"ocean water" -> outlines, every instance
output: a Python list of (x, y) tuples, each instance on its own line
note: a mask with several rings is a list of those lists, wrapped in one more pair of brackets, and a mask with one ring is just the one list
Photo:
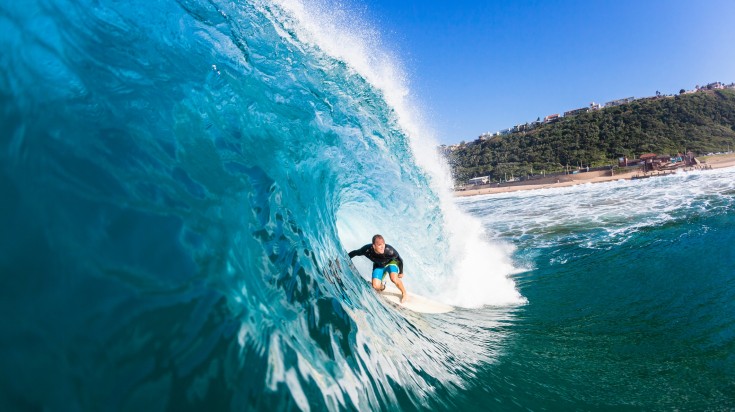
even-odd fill
[(497, 365), (486, 369), (477, 388), (468, 396), (479, 408), (497, 410), (732, 410), (735, 406), (735, 250), (735, 168), (685, 173), (645, 180), (623, 181), (460, 199), (461, 208), (480, 218), (489, 238), (500, 239), (514, 245), (513, 262), (526, 270), (512, 276), (529, 303), (516, 309), (508, 330), (512, 337), (504, 342), (505, 354)]
[[(400, 63), (359, 14), (336, 3), (285, 1), (34, 1), (0, 3), (0, 228), (0, 411), (160, 410), (601, 410), (726, 410), (735, 407), (733, 171), (719, 170), (654, 179), (462, 199), (451, 198), (447, 174)], [(448, 315), (421, 315), (391, 307), (374, 294), (365, 282), (370, 266), (364, 259), (351, 262), (345, 253), (368, 242), (373, 233), (382, 233), (405, 259), (407, 289), (458, 306)]]

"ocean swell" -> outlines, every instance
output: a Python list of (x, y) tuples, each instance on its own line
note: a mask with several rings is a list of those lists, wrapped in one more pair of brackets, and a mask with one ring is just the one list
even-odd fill
[(391, 60), (364, 60), (366, 36), (348, 37), (363, 48), (344, 55), (323, 39), (343, 29), (338, 23), (321, 24), (312, 13), (318, 5), (295, 2), (73, 2), (46, 0), (0, 6), (1, 61), (0, 100), (3, 212), (1, 309), (12, 320), (1, 333), (2, 404), (14, 409), (265, 409), (373, 409), (396, 405), (407, 409), (444, 404), (441, 396), (462, 387), (480, 364), (492, 362), (502, 335), (491, 331), (508, 313), (479, 321), (461, 314), (427, 318), (392, 308), (375, 296), (362, 279), (362, 262), (352, 263), (344, 253), (365, 243), (374, 232), (382, 232), (407, 260), (407, 284), (414, 290), (463, 306), (522, 304), (509, 276), (513, 271), (507, 252), (489, 245), (472, 221), (450, 203), (444, 171), (417, 127)]

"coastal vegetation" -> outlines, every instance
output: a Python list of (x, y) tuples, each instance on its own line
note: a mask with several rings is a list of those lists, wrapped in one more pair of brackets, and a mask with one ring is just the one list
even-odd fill
[(552, 123), (541, 124), (531, 130), (517, 131), (506, 135), (483, 138), (444, 150), (457, 182), (464, 182), (473, 177), (488, 176), (491, 181), (500, 181), (515, 177), (562, 172), (571, 168), (612, 166), (617, 164), (620, 157), (636, 158), (645, 153), (672, 154), (692, 152), (696, 155), (735, 149), (735, 89), (699, 91), (695, 93), (639, 99), (626, 104), (594, 110), (573, 116), (566, 116)]

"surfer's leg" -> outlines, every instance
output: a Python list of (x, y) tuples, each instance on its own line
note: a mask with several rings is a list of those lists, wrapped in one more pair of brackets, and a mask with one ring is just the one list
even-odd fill
[(390, 278), (393, 283), (398, 287), (402, 294), (401, 301), (402, 304), (405, 301), (407, 297), (407, 293), (403, 284), (402, 280), (396, 276), (399, 274), (396, 272), (391, 272), (390, 274)]
[(385, 287), (381, 281), (380, 279), (374, 278), (372, 280), (372, 287), (377, 291), (382, 291)]
[(384, 270), (381, 268), (377, 268), (379, 269), (374, 269), (372, 275), (372, 284), (373, 288), (377, 291), (381, 291), (385, 289), (385, 285), (383, 284), (382, 279), (384, 274)]

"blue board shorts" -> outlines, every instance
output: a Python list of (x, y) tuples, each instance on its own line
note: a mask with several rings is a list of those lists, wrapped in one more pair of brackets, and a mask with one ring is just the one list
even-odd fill
[(372, 279), (379, 279), (383, 280), (390, 273), (399, 273), (399, 269), (396, 261), (390, 261), (385, 267), (381, 268), (375, 268), (372, 273)]

